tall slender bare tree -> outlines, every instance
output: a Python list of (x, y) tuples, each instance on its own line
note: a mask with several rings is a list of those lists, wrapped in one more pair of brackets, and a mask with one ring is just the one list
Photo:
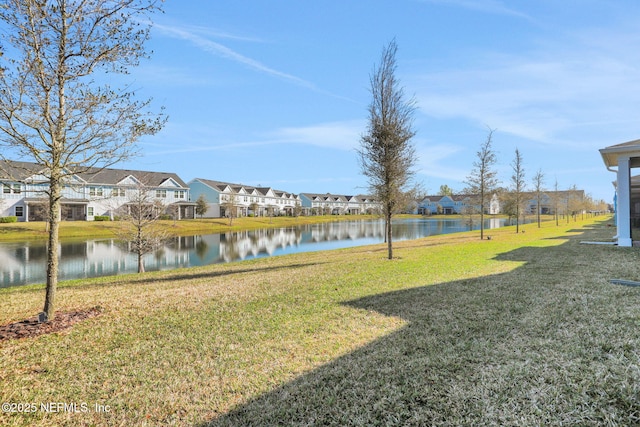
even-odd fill
[(392, 233), (391, 220), (406, 198), (406, 194), (412, 190), (412, 179), (415, 174), (414, 170), (417, 160), (415, 149), (411, 141), (415, 134), (413, 127), (413, 116), (415, 109), (415, 100), (405, 100), (404, 91), (395, 75), (397, 46), (394, 39), (383, 50), (379, 66), (375, 67), (370, 77), (370, 88), (372, 100), (369, 106), (369, 121), (367, 131), (362, 135), (358, 151), (362, 174), (367, 177), (370, 191), (382, 205), (385, 222), (385, 232), (389, 259), (393, 259)]
[(480, 222), (480, 238), (484, 240), (484, 217), (485, 211), (488, 207), (492, 193), (498, 184), (497, 173), (494, 168), (497, 158), (492, 146), (493, 129), (489, 129), (488, 135), (484, 143), (482, 143), (479, 150), (476, 154), (476, 160), (473, 164), (473, 170), (466, 180), (468, 186), (467, 193), (472, 194), (476, 196), (479, 204)]
[(541, 226), (541, 212), (542, 206), (541, 206), (543, 191), (544, 193), (544, 174), (540, 168), (536, 173), (533, 178), (533, 189), (535, 193), (536, 203), (536, 211), (537, 223), (539, 229)]
[(135, 142), (142, 136), (156, 133), (165, 124), (164, 116), (150, 112), (150, 100), (138, 100), (129, 87), (115, 88), (104, 82), (106, 73), (126, 73), (148, 55), (143, 46), (149, 37), (149, 16), (160, 9), (160, 0), (0, 0), (0, 20), (3, 26), (1, 36), (7, 48), (4, 52), (3, 71), (0, 77), (0, 144), (5, 148), (0, 156), (15, 156), (39, 164), (48, 181), (47, 197), (49, 205), (48, 225), (49, 229), (45, 302), (43, 311), (46, 319), (54, 319), (58, 268), (58, 232), (64, 185), (72, 175), (112, 165), (135, 154)]
[(516, 219), (516, 233), (519, 233), (519, 222), (523, 200), (523, 193), (525, 190), (525, 173), (522, 156), (516, 147), (514, 159), (511, 164), (513, 173), (511, 179), (513, 199)]

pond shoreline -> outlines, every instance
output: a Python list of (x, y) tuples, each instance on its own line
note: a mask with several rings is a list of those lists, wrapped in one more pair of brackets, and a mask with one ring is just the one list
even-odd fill
[[(275, 256), (304, 252), (313, 252), (376, 244), (384, 242), (384, 221), (378, 218), (358, 219), (352, 217), (350, 221), (336, 221), (321, 223), (293, 224), (277, 227), (201, 233), (173, 237), (160, 249), (144, 256), (145, 270), (150, 271), (167, 270)], [(137, 256), (131, 252), (127, 244), (112, 237), (83, 238), (85, 239), (60, 239), (59, 280), (70, 280), (137, 272)], [(46, 279), (46, 240), (14, 240), (0, 243), (0, 288), (40, 283)], [(413, 240), (433, 235), (457, 233), (479, 229), (479, 221), (474, 222), (472, 229), (467, 218), (449, 217), (443, 219), (406, 216), (393, 221), (394, 241)], [(508, 225), (505, 218), (491, 218), (485, 220), (485, 229), (495, 229)]]
[[(207, 218), (175, 221), (171, 220), (158, 221), (170, 230), (173, 235), (178, 236), (248, 230), (264, 228), (277, 228), (302, 225), (346, 221), (383, 219), (380, 215), (329, 215), (323, 216), (277, 217), (251, 217), (235, 218), (230, 226), (229, 220), (224, 218)], [(115, 238), (115, 232), (119, 227), (120, 222), (70, 221), (62, 221), (60, 225), (59, 236), (61, 240), (96, 238)], [(19, 240), (46, 240), (48, 235), (45, 222), (23, 222), (19, 223), (0, 223), (0, 242), (7, 242)], [(394, 216), (394, 220), (401, 219), (469, 219), (469, 216), (455, 215), (434, 215), (430, 216), (403, 214)], [(506, 219), (506, 215), (486, 215), (484, 217)], [(553, 216), (543, 216), (543, 221), (553, 220)], [(479, 220), (480, 215), (473, 215), (473, 221)], [(527, 217), (529, 219), (535, 217), (532, 215)]]

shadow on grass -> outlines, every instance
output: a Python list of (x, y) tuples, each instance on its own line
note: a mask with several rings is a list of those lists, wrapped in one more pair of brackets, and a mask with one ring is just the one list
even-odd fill
[(324, 263), (312, 262), (314, 263), (301, 263), (266, 267), (246, 268), (233, 268), (217, 271), (205, 271), (183, 272), (176, 270), (167, 273), (159, 278), (155, 274), (138, 277), (134, 274), (123, 276), (123, 280), (119, 280), (112, 282), (91, 284), (89, 285), (98, 287), (137, 284), (145, 284), (163, 282), (178, 282), (186, 280), (193, 280), (231, 276), (246, 273), (254, 273), (296, 269), (319, 265)]
[(606, 262), (613, 257), (634, 255), (608, 247), (583, 247), (577, 242), (585, 236), (579, 235), (558, 246), (540, 248), (526, 247), (499, 255), (496, 259), (526, 262), (523, 266), (506, 273), (375, 295), (348, 302), (349, 307), (401, 317), (409, 322), (405, 327), (316, 369), (201, 425), (220, 426), (307, 425), (594, 425), (637, 425), (640, 421), (640, 310), (638, 290), (611, 286), (605, 282), (617, 267)]

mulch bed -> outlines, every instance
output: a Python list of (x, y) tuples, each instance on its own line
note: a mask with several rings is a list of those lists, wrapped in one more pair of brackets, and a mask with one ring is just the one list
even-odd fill
[(93, 307), (85, 310), (79, 310), (64, 312), (57, 312), (53, 320), (43, 323), (39, 323), (37, 316), (25, 320), (4, 325), (0, 325), (0, 342), (14, 339), (27, 338), (60, 331), (70, 328), (73, 325), (83, 320), (98, 316), (102, 313), (102, 307)]

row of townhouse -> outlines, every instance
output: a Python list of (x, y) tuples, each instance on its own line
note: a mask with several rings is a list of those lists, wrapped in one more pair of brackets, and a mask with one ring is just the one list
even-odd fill
[[(256, 187), (198, 178), (186, 183), (175, 173), (155, 172), (107, 168), (91, 170), (71, 175), (63, 187), (61, 206), (61, 216), (63, 220), (94, 220), (96, 216), (108, 216), (113, 219), (127, 208), (142, 187), (148, 193), (150, 202), (164, 207), (166, 214), (176, 219), (195, 219), (196, 201), (202, 196), (208, 206), (204, 217), (246, 216), (250, 215), (259, 216), (330, 214), (361, 214), (375, 212), (379, 207), (371, 197), (305, 193), (298, 195), (268, 187)], [(47, 202), (46, 193), (48, 186), (45, 169), (38, 164), (18, 161), (2, 161), (0, 165), (0, 216), (16, 216), (19, 221), (41, 221), (47, 217)]]
[(197, 178), (189, 182), (192, 200), (196, 200), (201, 197), (207, 202), (205, 217), (247, 216), (294, 215), (321, 215), (362, 214), (376, 212), (379, 208), (379, 204), (369, 196), (347, 196), (343, 195), (304, 193), (298, 195), (266, 187), (256, 187)]
[[(424, 215), (445, 214), (443, 215), (458, 214), (466, 214), (478, 211), (480, 206), (477, 197), (473, 195), (447, 195), (443, 196), (426, 196), (423, 200), (418, 203), (418, 213)], [(497, 214), (501, 213), (501, 202), (496, 193), (491, 198), (485, 213), (492, 214)]]
[[(113, 219), (125, 210), (140, 188), (144, 188), (158, 206), (163, 206), (167, 214), (177, 219), (195, 218), (195, 204), (189, 201), (189, 189), (186, 183), (174, 173), (140, 171), (108, 168), (106, 169), (91, 169), (86, 172), (70, 175), (62, 189), (61, 216), (62, 220), (93, 220), (97, 216), (108, 216)], [(48, 189), (48, 182), (44, 168), (38, 164), (15, 161), (2, 161), (0, 165), (0, 216), (15, 216), (20, 221), (43, 221), (47, 216), (48, 199), (46, 193)]]
[(207, 210), (203, 216), (216, 218), (230, 216), (238, 217), (251, 215), (255, 216), (286, 215), (293, 215), (300, 211), (301, 203), (300, 196), (268, 187), (256, 187), (197, 178), (189, 182), (192, 200), (196, 200), (201, 197), (207, 202)]
[[(472, 195), (426, 196), (418, 205), (417, 212), (424, 215), (443, 214), (465, 214), (478, 211), (479, 207), (478, 198)], [(584, 190), (568, 190), (564, 191), (541, 192), (539, 204), (541, 214), (551, 214), (575, 211), (582, 209), (577, 202), (584, 200)], [(485, 213), (492, 214), (505, 213), (507, 205), (509, 201), (510, 193), (504, 193), (503, 195), (493, 194)], [(523, 212), (529, 214), (537, 213), (538, 199), (536, 192), (523, 192)]]
[(310, 215), (317, 215), (326, 214), (339, 215), (346, 214), (351, 215), (380, 213), (381, 205), (370, 196), (363, 195), (351, 196), (327, 194), (301, 193), (301, 198), (302, 204), (305, 214)]

